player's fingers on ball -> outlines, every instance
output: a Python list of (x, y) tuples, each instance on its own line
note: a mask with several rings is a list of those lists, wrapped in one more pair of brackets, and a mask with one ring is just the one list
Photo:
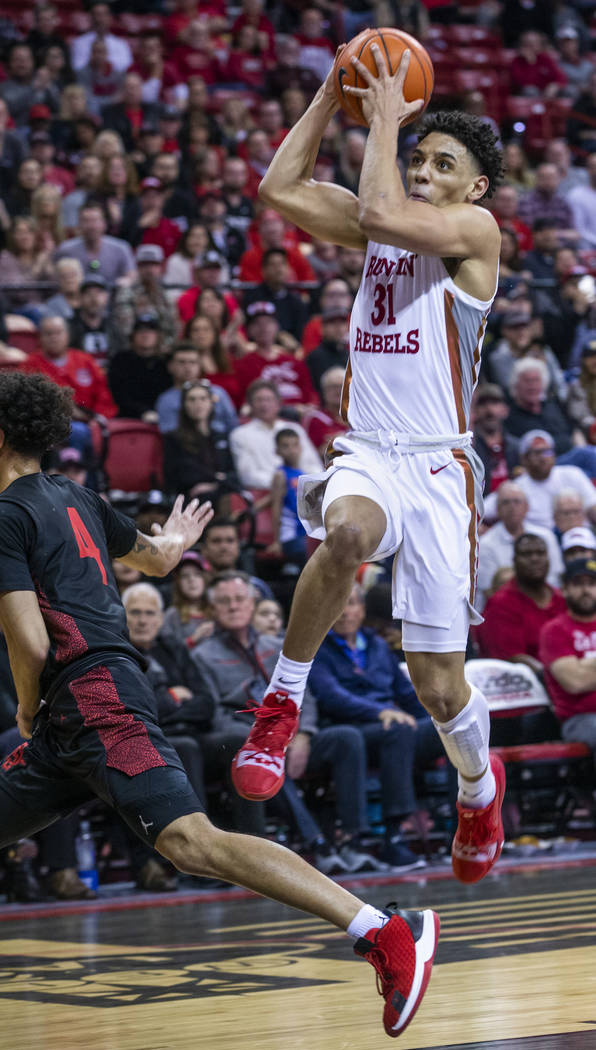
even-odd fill
[(159, 523), (155, 522), (151, 524), (151, 531), (152, 535), (160, 535), (162, 532), (162, 527)]
[(352, 56), (351, 61), (352, 64), (362, 78), (368, 85), (372, 85), (376, 78), (372, 74), (360, 60), (354, 56)]
[(395, 80), (403, 83), (407, 74), (409, 68), (411, 57), (411, 51), (407, 48), (403, 53), (395, 75)]
[(343, 88), (343, 92), (359, 97), (363, 97), (367, 95), (369, 88), (357, 88), (346, 84)]
[(375, 42), (371, 46), (371, 50), (374, 58), (378, 73), (378, 78), (382, 79), (387, 76), (388, 70), (386, 61), (379, 47)]

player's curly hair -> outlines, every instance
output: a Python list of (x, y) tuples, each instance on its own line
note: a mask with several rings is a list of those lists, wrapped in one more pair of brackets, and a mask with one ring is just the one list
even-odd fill
[(42, 375), (3, 371), (0, 375), (0, 428), (4, 433), (7, 445), (18, 454), (40, 458), (47, 451), (66, 442), (69, 438), (73, 411), (73, 391), (67, 387), (61, 387)]
[(504, 175), (503, 157), (497, 138), (489, 125), (477, 116), (457, 111), (439, 111), (428, 115), (423, 119), (418, 129), (418, 143), (432, 132), (449, 135), (463, 144), (476, 160), (482, 174), (490, 180), (485, 196), (491, 197), (495, 188), (502, 180)]

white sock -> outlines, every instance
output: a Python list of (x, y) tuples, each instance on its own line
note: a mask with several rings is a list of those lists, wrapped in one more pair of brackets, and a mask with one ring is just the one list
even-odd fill
[(294, 702), (299, 709), (301, 707), (308, 677), (312, 666), (312, 660), (304, 663), (294, 661), (286, 657), (282, 652), (279, 656), (267, 692), (274, 692), (278, 690), (285, 691)]
[(364, 905), (358, 912), (347, 928), (347, 934), (355, 940), (366, 935), (370, 930), (383, 927), (389, 920), (388, 916), (382, 912), (369, 905)]
[(485, 697), (476, 686), (471, 686), (471, 696), (465, 707), (451, 720), (445, 723), (439, 723), (433, 719), (434, 724), (439, 734), (448, 757), (459, 773), (459, 802), (470, 808), (484, 808), (494, 799), (496, 792), (496, 785), (489, 763), (490, 716)]

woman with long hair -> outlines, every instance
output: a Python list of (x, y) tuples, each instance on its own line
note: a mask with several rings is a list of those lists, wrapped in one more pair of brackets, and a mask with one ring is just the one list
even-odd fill
[(503, 159), (507, 183), (512, 185), (521, 193), (533, 188), (535, 184), (535, 174), (522, 147), (518, 141), (512, 140), (503, 148)]
[(139, 185), (136, 169), (130, 157), (116, 153), (104, 160), (102, 176), (98, 190), (94, 195), (103, 204), (107, 220), (107, 234), (116, 237), (123, 237), (123, 231), (136, 224), (140, 211), (138, 196)]
[(163, 467), (165, 488), (170, 493), (183, 492), (187, 498), (211, 499), (217, 513), (227, 514), (229, 510), (227, 495), (238, 486), (227, 436), (212, 426), (214, 401), (211, 384), (208, 380), (202, 379), (184, 384), (177, 431), (164, 434), (163, 447), (164, 458)]
[(201, 223), (193, 223), (182, 236), (175, 251), (167, 260), (164, 272), (164, 286), (173, 285), (171, 295), (172, 301), (177, 301), (183, 289), (191, 287), (194, 283), (194, 261), (196, 257), (215, 247), (206, 226)]
[(24, 314), (37, 323), (42, 315), (37, 305), (42, 302), (43, 297), (39, 291), (29, 290), (24, 286), (28, 284), (51, 279), (54, 271), (51, 255), (51, 251), (42, 249), (39, 243), (37, 224), (30, 216), (16, 216), (12, 222), (8, 232), (6, 249), (0, 253), (0, 270), (7, 307), (12, 312)]
[(43, 170), (39, 162), (34, 157), (27, 157), (20, 164), (17, 170), (15, 182), (12, 188), (6, 195), (4, 199), (5, 208), (9, 216), (30, 216), (33, 193), (42, 185), (43, 177)]
[(231, 317), (224, 295), (218, 289), (206, 287), (199, 293), (195, 305), (195, 315), (208, 317), (215, 325), (217, 329), (220, 343), (225, 353), (236, 358), (240, 357), (249, 352), (250, 346), (243, 327), (244, 316), (241, 310), (237, 309)]
[(53, 253), (66, 237), (62, 221), (62, 197), (59, 188), (49, 183), (43, 183), (33, 193), (31, 203), (31, 215), (37, 227), (37, 243), (42, 251)]
[(186, 325), (184, 331), (184, 337), (196, 347), (200, 353), (202, 374), (213, 383), (225, 389), (232, 399), (237, 409), (240, 408), (242, 398), (240, 388), (230, 358), (221, 342), (217, 325), (211, 318), (203, 314), (196, 314)]
[(163, 629), (173, 634), (192, 648), (200, 641), (213, 632), (213, 622), (209, 616), (209, 607), (206, 590), (206, 578), (200, 556), (193, 549), (185, 552), (174, 571), (170, 606), (164, 616)]

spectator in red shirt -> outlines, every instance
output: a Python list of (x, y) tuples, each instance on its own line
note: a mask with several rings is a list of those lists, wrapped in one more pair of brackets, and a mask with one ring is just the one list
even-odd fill
[(153, 176), (148, 176), (140, 183), (140, 201), (141, 213), (137, 219), (135, 229), (129, 232), (129, 238), (133, 244), (157, 244), (162, 248), (165, 258), (169, 257), (176, 249), (181, 237), (181, 230), (179, 225), (174, 221), (165, 217), (163, 211), (165, 200), (165, 193), (160, 181)]
[(566, 610), (545, 625), (540, 634), (539, 656), (546, 670), (546, 682), (556, 715), (561, 724), (561, 735), (565, 741), (580, 741), (586, 744), (596, 753), (596, 560), (583, 558), (572, 561), (566, 566), (563, 585)]
[(264, 5), (263, 0), (242, 0), (242, 11), (236, 18), (231, 28), (232, 35), (235, 37), (244, 25), (254, 26), (258, 34), (258, 40), (260, 51), (270, 56), (274, 55), (275, 30), (271, 21), (264, 15), (263, 10)]
[[(215, 250), (210, 250), (197, 256), (194, 263), (194, 276), (195, 284), (181, 295), (177, 304), (179, 316), (182, 322), (187, 323), (195, 316), (197, 301), (201, 292), (205, 288), (218, 288), (222, 283), (223, 258)], [(231, 318), (238, 309), (238, 301), (230, 292), (223, 292), (224, 299)]]
[(110, 418), (116, 415), (117, 409), (110, 393), (105, 375), (90, 355), (80, 350), (68, 348), (69, 335), (67, 323), (62, 317), (50, 316), (41, 319), (39, 331), (40, 350), (33, 353), (18, 367), (20, 371), (31, 373), (42, 373), (59, 385), (71, 387), (74, 393), (74, 419), (86, 422), (97, 414)]
[(285, 224), (283, 218), (274, 210), (267, 208), (261, 213), (258, 230), (260, 244), (249, 249), (241, 256), (239, 277), (242, 281), (258, 283), (263, 281), (262, 263), (264, 251), (271, 248), (286, 248), (290, 281), (315, 281), (315, 275), (306, 258), (298, 248), (287, 241)]
[(234, 35), (234, 42), (224, 71), (227, 81), (243, 84), (257, 91), (261, 90), (264, 78), (273, 61), (270, 56), (262, 51), (259, 45), (259, 35), (257, 29), (249, 24), (244, 24)]
[(249, 305), (246, 311), (247, 316), (246, 327), (249, 339), (256, 344), (256, 349), (239, 360), (235, 366), (241, 394), (245, 395), (248, 388), (255, 380), (260, 379), (275, 384), (284, 404), (300, 407), (316, 404), (317, 400), (306, 365), (285, 352), (276, 342), (279, 330), (275, 306), (272, 302), (258, 301)]
[(200, 19), (194, 19), (189, 25), (185, 34), (184, 43), (178, 44), (171, 53), (171, 62), (175, 70), (176, 79), (178, 83), (186, 83), (189, 78), (196, 75), (200, 76), (206, 84), (211, 85), (222, 79), (221, 75), (222, 71), (211, 36), (208, 23)]
[(57, 187), (63, 197), (72, 192), (75, 187), (75, 181), (72, 173), (62, 166), (55, 164), (55, 146), (48, 131), (36, 130), (31, 135), (29, 139), (30, 154), (41, 166), (43, 173), (43, 181)]
[(288, 128), (284, 126), (284, 117), (283, 110), (279, 101), (275, 98), (266, 99), (260, 104), (257, 115), (257, 121), (259, 128), (265, 132), (268, 137), (269, 143), (272, 149), (276, 150), (288, 133)]
[(530, 30), (521, 35), (517, 54), (512, 61), (510, 69), (511, 89), (513, 94), (533, 95), (542, 94), (547, 98), (551, 98), (561, 93), (561, 88), (567, 84), (567, 78), (551, 55), (544, 49), (542, 35), (536, 31)]
[(482, 656), (528, 664), (534, 671), (542, 672), (542, 665), (539, 658), (539, 638), (542, 627), (565, 610), (565, 602), (561, 593), (545, 582), (550, 568), (545, 540), (538, 536), (524, 533), (514, 542), (514, 578), (490, 597), (484, 610), (484, 623), (475, 629), (476, 639)]
[(504, 183), (496, 188), (490, 204), (492, 212), (500, 228), (504, 226), (513, 230), (517, 237), (520, 251), (525, 253), (532, 248), (532, 235), (530, 227), (518, 218), (519, 194), (516, 188), (512, 184)]
[(345, 370), (337, 365), (328, 369), (321, 378), (322, 407), (312, 407), (303, 415), (302, 424), (309, 438), (323, 459), (334, 436), (347, 432), (349, 428), (347, 424), (342, 418), (340, 412), (345, 376)]
[(311, 353), (320, 343), (322, 339), (322, 313), (332, 309), (342, 308), (349, 312), (352, 307), (354, 297), (348, 283), (341, 277), (333, 276), (322, 285), (320, 296), (320, 308), (321, 312), (311, 316), (304, 330), (301, 341), (305, 356)]
[(167, 47), (171, 48), (186, 42), (188, 28), (192, 21), (201, 17), (209, 19), (209, 24), (218, 31), (227, 25), (224, 0), (199, 0), (176, 0), (176, 10), (164, 20), (164, 37)]

